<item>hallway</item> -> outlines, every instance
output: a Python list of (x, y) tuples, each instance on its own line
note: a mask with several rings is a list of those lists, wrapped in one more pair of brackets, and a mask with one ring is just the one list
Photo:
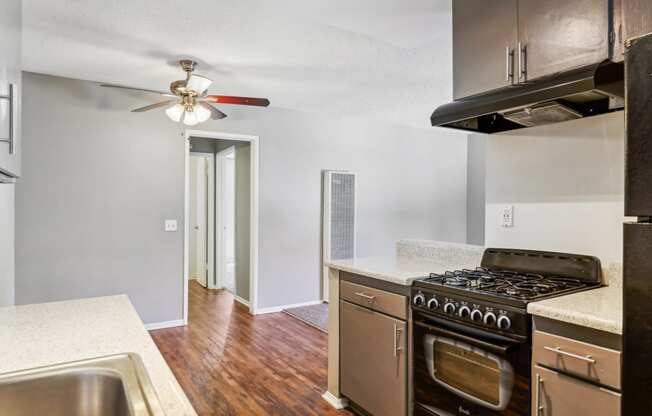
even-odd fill
[(299, 416), (352, 415), (346, 411), (335, 411), (321, 397), (326, 385), (327, 359), (327, 335), (283, 313), (251, 316), (246, 307), (233, 300), (233, 296), (224, 290), (207, 290), (191, 280), (189, 291), (189, 326), (151, 331), (152, 336), (199, 415), (258, 415)]

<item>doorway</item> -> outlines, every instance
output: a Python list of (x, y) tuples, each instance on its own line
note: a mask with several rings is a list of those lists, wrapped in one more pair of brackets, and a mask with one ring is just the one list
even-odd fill
[(186, 323), (188, 316), (188, 283), (210, 289), (231, 291), (235, 300), (248, 306), (250, 313), (257, 313), (258, 228), (258, 137), (192, 130), (186, 130), (185, 134), (186, 142), (186, 162), (184, 236), (184, 286), (183, 295), (184, 307), (183, 316)]
[(236, 235), (236, 167), (236, 150), (234, 145), (218, 153), (217, 152), (218, 164), (217, 204), (219, 204), (217, 224), (217, 239), (218, 243), (217, 262), (217, 286), (225, 289), (235, 296), (244, 291), (236, 289), (236, 249), (235, 245)]
[(189, 269), (188, 278), (196, 281), (205, 288), (213, 287), (214, 275), (214, 261), (213, 257), (214, 247), (214, 232), (215, 176), (215, 170), (214, 165), (215, 155), (211, 153), (193, 152), (190, 155), (190, 216), (191, 234), (189, 246), (190, 253), (189, 258)]

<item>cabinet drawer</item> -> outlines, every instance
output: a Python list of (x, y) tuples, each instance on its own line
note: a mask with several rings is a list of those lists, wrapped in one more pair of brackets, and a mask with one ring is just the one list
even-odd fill
[(621, 395), (608, 389), (599, 387), (584, 381), (535, 365), (533, 369), (532, 386), (532, 415), (543, 416), (621, 416)]
[(391, 293), (380, 289), (376, 289), (346, 281), (340, 281), (340, 298), (349, 302), (375, 310), (395, 317), (403, 320), (407, 320), (407, 297), (402, 295)]
[(535, 331), (533, 337), (533, 362), (571, 374), (620, 390), (621, 386), (621, 352), (539, 331)]
[(340, 385), (341, 393), (370, 414), (376, 416), (405, 416), (407, 412), (407, 323), (344, 301), (340, 301)]

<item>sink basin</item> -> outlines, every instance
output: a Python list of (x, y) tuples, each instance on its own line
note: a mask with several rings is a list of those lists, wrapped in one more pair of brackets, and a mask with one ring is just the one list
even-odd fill
[(146, 416), (163, 415), (158, 398), (140, 357), (136, 354), (126, 353), (13, 372), (0, 375), (0, 416), (35, 416), (39, 415), (58, 416)]

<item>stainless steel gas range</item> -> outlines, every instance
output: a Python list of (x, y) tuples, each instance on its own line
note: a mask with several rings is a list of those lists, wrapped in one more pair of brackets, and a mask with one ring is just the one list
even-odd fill
[(528, 302), (601, 286), (601, 267), (598, 259), (592, 256), (524, 250), (500, 249), (485, 249), (480, 266), (473, 270), (460, 270), (431, 275), (414, 283), (412, 290), (414, 365), (414, 415), (430, 416), (527, 415), (530, 411), (531, 349), (531, 320), (526, 311)]

